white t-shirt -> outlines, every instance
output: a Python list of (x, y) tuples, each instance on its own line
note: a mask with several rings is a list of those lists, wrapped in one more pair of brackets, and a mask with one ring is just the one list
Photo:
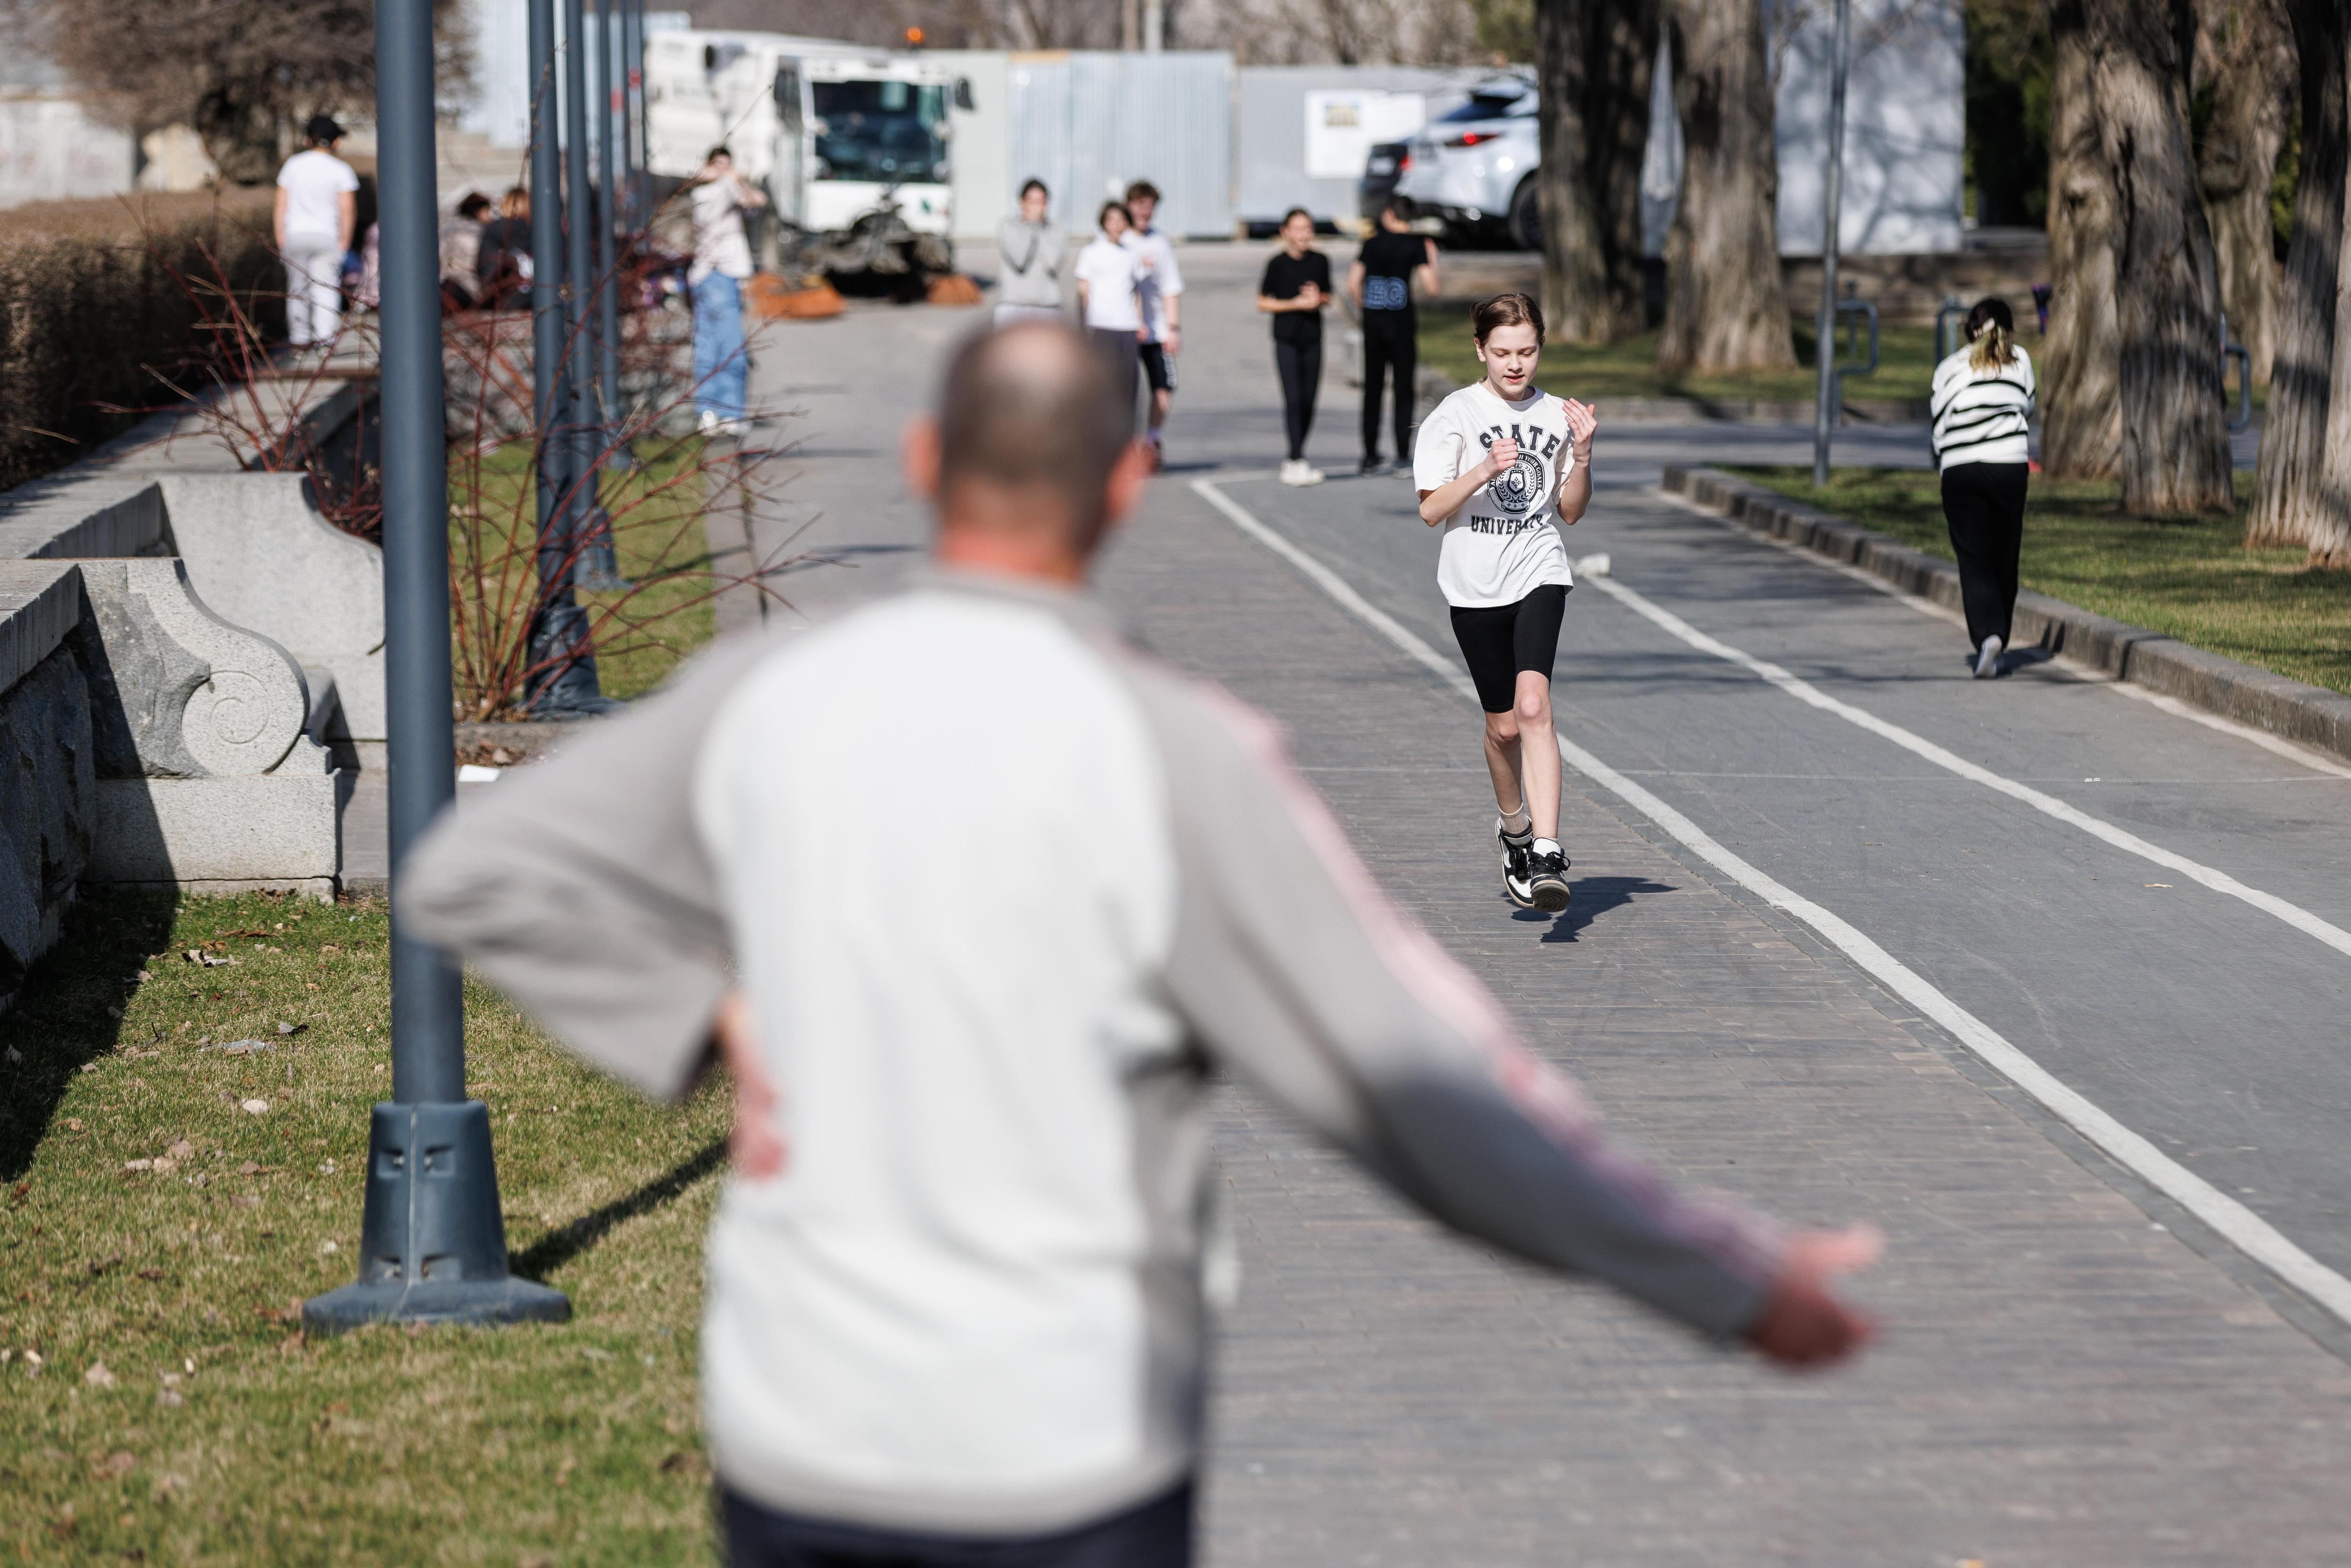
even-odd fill
[(690, 197), (695, 250), (688, 273), (688, 284), (697, 284), (714, 273), (738, 279), (750, 278), (754, 270), (744, 223), (740, 192), (734, 177), (707, 181), (693, 187)]
[(1514, 604), (1541, 585), (1573, 583), (1563, 538), (1556, 525), (1556, 496), (1574, 463), (1562, 400), (1537, 390), (1522, 402), (1506, 402), (1482, 381), (1449, 394), (1420, 426), (1415, 442), (1415, 489), (1431, 491), (1451, 482), (1483, 460), (1486, 448), (1505, 436), (1519, 441), (1519, 464), (1473, 493), (1443, 524), (1437, 580), (1448, 605), (1458, 608), (1492, 608)]
[(1143, 313), (1150, 342), (1163, 342), (1168, 330), (1165, 298), (1183, 294), (1185, 287), (1173, 244), (1163, 231), (1132, 231), (1125, 243), (1149, 262), (1150, 269), (1142, 277)]
[(1088, 287), (1084, 323), (1088, 328), (1132, 331), (1143, 325), (1137, 303), (1137, 288), (1145, 261), (1141, 252), (1097, 235), (1079, 254), (1074, 276)]
[(340, 196), (347, 193), (357, 193), (360, 182), (352, 167), (322, 149), (312, 148), (293, 155), (283, 166), (276, 183), (288, 196), (283, 233), (288, 244), (298, 240), (338, 242), (340, 237)]

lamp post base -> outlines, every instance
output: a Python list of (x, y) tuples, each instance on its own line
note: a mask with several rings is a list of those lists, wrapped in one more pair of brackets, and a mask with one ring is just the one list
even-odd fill
[(303, 1303), (304, 1328), (329, 1334), (377, 1322), (498, 1323), (567, 1319), (571, 1308), (562, 1292), (509, 1274), (487, 1109), (480, 1101), (378, 1103), (371, 1117), (359, 1280)]
[(336, 1333), (378, 1322), (494, 1324), (568, 1321), (572, 1308), (564, 1293), (531, 1281), (511, 1277), (475, 1281), (373, 1281), (354, 1282), (304, 1302), (300, 1320), (306, 1331), (318, 1333)]

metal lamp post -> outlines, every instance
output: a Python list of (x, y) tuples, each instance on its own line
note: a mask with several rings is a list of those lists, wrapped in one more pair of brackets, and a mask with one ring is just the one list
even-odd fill
[(619, 585), (608, 517), (600, 500), (603, 419), (599, 414), (593, 304), (598, 200), (590, 175), (588, 86), (585, 57), (587, 28), (583, 0), (565, 0), (563, 47), (563, 122), (567, 240), (565, 274), (567, 366), (570, 386), (571, 506), (568, 527), (575, 545), (574, 585), (597, 591)]
[[(379, 0), (376, 10), (381, 281), (381, 303), (383, 537), (390, 768), (390, 844), (395, 888), (404, 855), (455, 795), (448, 577), (447, 490), (438, 271), (432, 0)], [(359, 1280), (303, 1304), (304, 1326), (329, 1333), (379, 1321), (508, 1322), (567, 1318), (570, 1305), (560, 1292), (509, 1275), (486, 1106), (465, 1098), (461, 977), (437, 953), (404, 936), (395, 913), (392, 938), (392, 1099), (372, 1108)]]
[(1842, 154), (1850, 39), (1850, 0), (1836, 0), (1834, 20), (1824, 199), (1825, 203), (1822, 301), (1816, 325), (1815, 354), (1818, 377), (1813, 483), (1816, 489), (1828, 484), (1833, 425), (1836, 413), (1837, 381), (1834, 368), (1837, 271), (1841, 216)]
[(528, 659), (535, 671), (526, 695), (533, 716), (558, 718), (601, 713), (611, 706), (601, 694), (593, 656), (588, 650), (588, 621), (570, 587), (576, 554), (573, 511), (564, 501), (574, 488), (572, 429), (580, 418), (572, 408), (572, 385), (567, 373), (568, 335), (562, 289), (565, 269), (563, 197), (559, 144), (554, 0), (529, 0), (527, 27), (532, 74), (533, 115), (530, 162), (534, 406), (538, 429), (535, 459), (538, 526), (536, 566), (540, 584), (540, 604), (529, 636)]
[(628, 468), (631, 455), (619, 440), (624, 423), (619, 383), (620, 342), (617, 219), (620, 185), (617, 176), (619, 143), (624, 132), (626, 99), (613, 0), (598, 0), (597, 56), (598, 99), (601, 107), (599, 137), (599, 199), (595, 214), (601, 432), (599, 444), (617, 470)]

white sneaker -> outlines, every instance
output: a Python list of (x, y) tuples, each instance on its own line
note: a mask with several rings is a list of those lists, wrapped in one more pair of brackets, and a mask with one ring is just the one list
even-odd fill
[(1999, 674), (2001, 658), (2003, 649), (2002, 639), (1996, 635), (1984, 638), (1980, 649), (1974, 670), (1974, 677), (1978, 679), (1992, 678)]
[(1299, 482), (1305, 485), (1317, 485), (1324, 482), (1327, 476), (1324, 471), (1307, 465), (1301, 465), (1304, 467), (1304, 477)]
[(700, 434), (708, 436), (718, 433), (722, 421), (716, 413), (706, 409), (700, 412), (698, 419), (698, 426)]
[(1307, 465), (1301, 460), (1292, 459), (1282, 462), (1278, 474), (1279, 482), (1288, 486), (1298, 486), (1311, 482), (1302, 476), (1307, 471)]

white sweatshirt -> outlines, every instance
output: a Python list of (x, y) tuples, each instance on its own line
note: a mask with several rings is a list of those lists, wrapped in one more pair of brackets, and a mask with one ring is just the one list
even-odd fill
[[(1728, 1202), (1687, 1197), (1605, 1141), (1574, 1084), (1524, 1050), (1494, 998), (1384, 900), (1263, 718), (1134, 651), (1082, 597), (995, 579), (935, 573), (925, 586), (792, 639), (750, 639), (714, 652), (675, 685), (441, 823), (404, 865), (395, 901), (407, 929), (463, 956), (586, 1059), (654, 1094), (681, 1095), (705, 1065), (711, 1012), (739, 975), (782, 1105), (788, 1165), (772, 1179), (731, 1178), (711, 1234), (703, 1371), (706, 1432), (726, 1483), (773, 1509), (874, 1527), (1005, 1536), (1060, 1531), (1142, 1502), (1183, 1480), (1197, 1460), (1207, 1322), (1201, 1281), (1209, 1199), (1203, 1090), (1214, 1062), (1228, 1063), (1439, 1218), (1540, 1263), (1598, 1275), (1709, 1335), (1736, 1333), (1759, 1313), (1782, 1247), (1777, 1228)], [(907, 750), (909, 694), (922, 713), (920, 752)]]

